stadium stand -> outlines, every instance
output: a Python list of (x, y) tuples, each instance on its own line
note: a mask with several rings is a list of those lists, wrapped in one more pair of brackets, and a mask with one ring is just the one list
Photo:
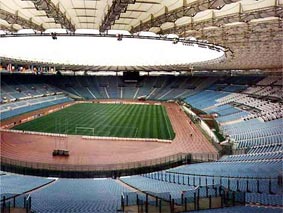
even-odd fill
[(62, 212), (66, 211), (70, 209), (75, 212), (116, 212), (120, 207), (121, 202), (120, 199), (122, 192), (128, 192), (128, 189), (120, 185), (113, 180), (109, 179), (60, 179), (55, 182), (49, 186), (40, 190), (34, 192), (31, 195), (33, 199), (33, 209), (37, 212)]
[[(152, 196), (170, 203), (174, 200), (175, 205), (183, 206), (185, 197), (188, 202), (196, 196), (200, 199), (216, 199), (220, 196), (235, 196), (234, 203), (242, 206), (229, 207), (228, 203), (223, 206), (227, 212), (242, 212), (246, 211), (257, 212), (278, 212), (282, 210), (282, 135), (282, 106), (280, 102), (280, 84), (277, 89), (274, 84), (279, 82), (272, 78), (258, 78), (248, 85), (245, 78), (225, 78), (220, 81), (213, 78), (187, 77), (151, 77), (147, 76), (135, 83), (125, 83), (122, 77), (88, 76), (67, 77), (61, 76), (57, 80), (50, 76), (45, 78), (39, 77), (37, 87), (52, 88), (53, 94), (45, 93), (45, 89), (36, 91), (43, 97), (36, 97), (37, 92), (23, 100), (14, 94), (14, 88), (10, 86), (9, 80), (4, 79), (5, 95), (16, 99), (11, 102), (1, 104), (1, 120), (34, 110), (62, 103), (74, 101), (71, 97), (79, 96), (88, 99), (136, 99), (141, 96), (146, 96), (147, 99), (160, 100), (178, 99), (205, 113), (213, 115), (218, 123), (220, 130), (232, 145), (234, 150), (244, 150), (241, 154), (227, 155), (214, 162), (191, 164), (157, 172), (120, 178), (122, 184), (119, 180), (105, 179), (51, 179), (15, 175), (7, 173), (1, 174), (1, 197), (14, 197), (29, 191), (33, 201), (32, 210), (40, 212), (58, 212), (70, 209), (80, 212), (114, 212), (119, 209), (125, 208), (124, 196), (128, 197), (126, 203), (136, 205), (136, 195), (140, 200), (140, 204), (145, 205), (147, 199), (150, 205), (156, 201), (152, 198), (146, 198), (146, 195)], [(32, 85), (25, 85), (23, 80), (18, 80), (23, 91), (27, 91)], [(222, 210), (212, 209), (203, 212), (216, 212)], [(22, 200), (17, 198), (16, 202), (22, 204)], [(21, 187), (15, 187), (18, 183)]]
[(56, 96), (51, 96), (36, 98), (25, 100), (14, 102), (3, 104), (0, 105), (1, 119), (2, 120), (25, 113), (39, 109), (59, 104), (74, 101), (70, 98), (63, 95), (54, 95)]
[[(256, 203), (265, 206), (283, 206), (282, 197), (282, 181), (280, 184), (280, 180), (282, 161), (282, 153), (272, 153), (268, 152), (264, 158), (255, 158), (249, 154), (245, 155), (239, 155), (223, 157), (218, 162), (208, 163), (194, 164), (175, 168), (160, 172), (145, 174), (142, 176), (134, 176), (121, 178), (122, 181), (142, 191), (150, 191), (149, 193), (153, 192), (153, 194), (162, 198), (166, 195), (168, 199), (181, 199), (182, 192), (192, 190), (196, 187), (202, 186), (205, 187), (209, 187), (209, 185), (220, 185), (230, 191), (235, 192), (244, 192), (245, 203), (250, 204), (254, 204)], [(203, 192), (207, 192), (206, 188)], [(228, 168), (234, 168), (232, 170)]]
[(111, 179), (58, 179), (52, 178), (50, 179), (41, 177), (25, 176), (9, 173), (5, 173), (5, 175), (0, 176), (1, 196), (1, 200), (6, 199), (8, 200), (16, 196), (15, 205), (18, 207), (23, 206), (23, 195), (28, 192), (32, 198), (32, 210), (36, 212), (63, 212), (71, 210), (78, 212), (115, 212), (120, 208), (121, 204), (120, 197), (123, 192), (130, 192), (129, 190)]
[(16, 77), (12, 75), (5, 75), (5, 77), (2, 73), (1, 88), (1, 103), (3, 102), (7, 102), (19, 100), (23, 100), (33, 98), (63, 93), (62, 92), (61, 90), (46, 83), (38, 83), (34, 75), (32, 75), (28, 76), (28, 80), (28, 84), (26, 80), (27, 78), (25, 77)]
[[(138, 97), (145, 96), (149, 99), (160, 100), (168, 100), (172, 99), (183, 98), (194, 92), (202, 90), (216, 81), (216, 78), (202, 77), (198, 77), (192, 78), (188, 77), (168, 76), (142, 76), (135, 82), (128, 82), (123, 79), (123, 77), (117, 76), (113, 76), (109, 77), (105, 76), (78, 76), (74, 77), (70, 76), (37, 76), (36, 78), (32, 75), (18, 76), (21, 79), (20, 82), (24, 82), (24, 80), (30, 77), (40, 85), (45, 85), (46, 88), (51, 88), (58, 93), (64, 91), (86, 99), (115, 99), (119, 98), (124, 99), (137, 99)], [(8, 84), (11, 80), (9, 76), (2, 74), (3, 84)]]
[(13, 197), (19, 194), (27, 193), (28, 192), (43, 186), (50, 183), (55, 180), (40, 177), (28, 176), (18, 175), (10, 173), (3, 173), (6, 175), (1, 175), (0, 178), (0, 183), (1, 201), (5, 195), (6, 199), (7, 198)]
[(216, 209), (206, 210), (202, 210), (199, 212), (210, 213), (224, 212), (229, 213), (244, 213), (248, 212), (253, 213), (280, 213), (281, 211), (281, 209), (279, 208), (270, 208), (255, 206), (238, 206), (236, 207), (230, 207), (222, 209)]
[(282, 143), (282, 118), (275, 120), (267, 122), (263, 122), (257, 119), (254, 119), (228, 125), (222, 126), (223, 132), (228, 135), (234, 141), (234, 145), (239, 148), (244, 148), (257, 145), (263, 145), (267, 144), (271, 145), (273, 144)]
[[(129, 177), (122, 177), (121, 180), (126, 183), (141, 191), (146, 191), (155, 195), (159, 194), (159, 197), (162, 193), (166, 193), (170, 192), (170, 197), (171, 198), (167, 197), (170, 201), (170, 198), (177, 199), (180, 198), (180, 193), (181, 195), (182, 191), (187, 191), (192, 190), (195, 188), (190, 186), (185, 186), (173, 183), (169, 183), (148, 178), (140, 176), (131, 176)], [(166, 198), (166, 194), (162, 196), (162, 198)]]
[[(177, 213), (200, 212), (275, 213), (283, 212), (283, 47), (283, 0), (210, 0), (206, 1), (180, 0), (101, 1), (95, 0), (0, 0), (0, 73), (1, 77), (0, 110), (0, 202), (1, 212), (52, 213), (82, 212), (101, 213), (115, 212), (136, 213)], [(53, 156), (53, 153), (68, 153), (68, 156)]]

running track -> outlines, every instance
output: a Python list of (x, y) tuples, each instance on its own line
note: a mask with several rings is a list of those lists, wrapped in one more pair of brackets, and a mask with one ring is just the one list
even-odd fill
[[(55, 139), (56, 137), (7, 132), (1, 132), (1, 157), (31, 163), (39, 163), (56, 164), (57, 166), (68, 165), (80, 166), (87, 165), (97, 167), (97, 168), (104, 165), (115, 165), (132, 162), (152, 160), (155, 159), (180, 153), (206, 153), (217, 154), (217, 151), (214, 147), (203, 135), (180, 108), (176, 103), (162, 103), (166, 108), (170, 120), (177, 137), (170, 143), (163, 143), (143, 141), (104, 140), (91, 139), (93, 140), (82, 139), (81, 136), (68, 136), (67, 141), (70, 154), (69, 158), (53, 157), (52, 153), (55, 147), (55, 142), (58, 143), (58, 139)], [(62, 141), (63, 145), (66, 142)]]

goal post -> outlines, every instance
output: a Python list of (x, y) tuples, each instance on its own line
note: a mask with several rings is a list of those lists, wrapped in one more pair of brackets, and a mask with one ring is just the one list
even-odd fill
[(75, 134), (78, 135), (87, 135), (94, 136), (94, 128), (86, 127), (77, 126), (75, 129)]
[[(78, 135), (98, 136), (111, 137), (131, 137), (136, 138), (139, 132), (139, 128), (134, 126), (115, 126), (107, 125), (103, 125), (98, 128), (87, 127), (83, 126), (76, 126), (75, 129), (75, 134)], [(125, 133), (126, 131), (126, 135)]]

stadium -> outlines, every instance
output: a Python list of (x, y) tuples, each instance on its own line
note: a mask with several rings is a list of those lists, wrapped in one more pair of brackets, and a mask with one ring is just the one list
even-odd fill
[(0, 0), (0, 60), (1, 90), (0, 105), (1, 161), (0, 178), (1, 212), (102, 212), (142, 212), (149, 213), (208, 212), (283, 212), (283, 171), (282, 167), (283, 151), (282, 147), (283, 139), (283, 78), (283, 32), (282, 28), (283, 4), (282, 0), (207, 0), (106, 0)]

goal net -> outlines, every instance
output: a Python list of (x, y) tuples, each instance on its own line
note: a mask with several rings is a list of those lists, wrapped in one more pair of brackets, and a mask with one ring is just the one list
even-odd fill
[(76, 127), (75, 130), (76, 135), (85, 135), (94, 136), (94, 128), (86, 127)]
[(98, 136), (113, 137), (133, 137), (133, 138), (137, 137), (139, 130), (137, 127), (121, 126), (102, 125), (98, 128), (85, 127), (81, 126), (76, 126), (75, 129), (75, 134), (78, 135)]

